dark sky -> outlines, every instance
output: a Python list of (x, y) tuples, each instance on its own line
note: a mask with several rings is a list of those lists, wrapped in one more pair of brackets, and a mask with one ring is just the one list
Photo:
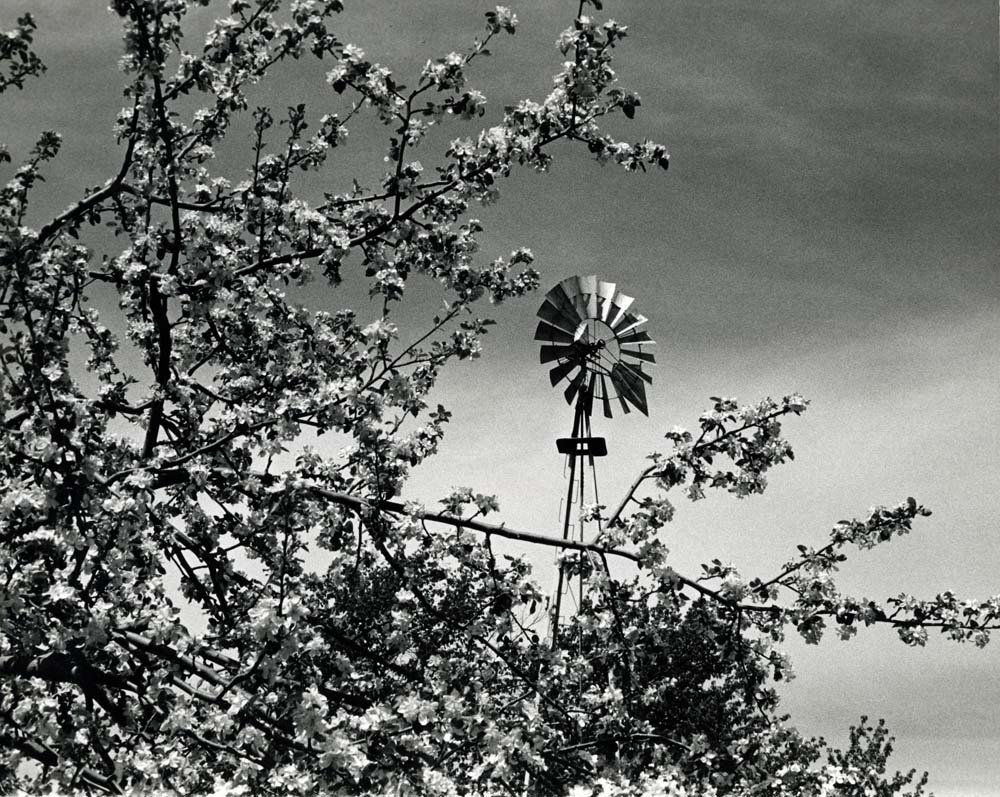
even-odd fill
[[(521, 174), (506, 182), (499, 205), (476, 211), (486, 227), (483, 262), (523, 244), (535, 251), (545, 287), (572, 273), (597, 274), (635, 296), (659, 350), (648, 420), (636, 414), (599, 425), (612, 450), (601, 471), (602, 496), (611, 504), (672, 425), (693, 426), (712, 394), (751, 399), (799, 390), (814, 401), (809, 413), (787, 424), (797, 460), (774, 474), (768, 494), (745, 502), (715, 500), (680, 506), (670, 542), (680, 568), (718, 557), (762, 577), (793, 555), (795, 543), (820, 544), (835, 521), (912, 495), (935, 511), (910, 536), (845, 564), (841, 580), (853, 593), (882, 598), (904, 590), (930, 596), (948, 587), (972, 597), (1000, 592), (996, 496), (1000, 487), (998, 312), (998, 76), (996, 3), (984, 0), (825, 2), (608, 0), (603, 13), (631, 26), (618, 63), (623, 83), (643, 96), (637, 119), (612, 128), (629, 139), (652, 138), (670, 147), (670, 172), (627, 176), (566, 147), (549, 175)], [(940, 795), (1000, 795), (1000, 646), (977, 650), (933, 641), (926, 649), (908, 650), (888, 631), (872, 629), (848, 644), (829, 639), (818, 648), (790, 645), (800, 676), (786, 690), (786, 708), (802, 730), (840, 741), (859, 715), (885, 716), (898, 738), (896, 766), (929, 768)], [(453, 427), (438, 460), (416, 476), (407, 494), (432, 502), (454, 484), (498, 493), (509, 524), (554, 532), (563, 484), (553, 439), (568, 433), (572, 413), (549, 385), (531, 338), (536, 298), (495, 310), (501, 323), (482, 360), (445, 378), (438, 397), (455, 411)], [(40, 23), (39, 48), (51, 70), (26, 93), (2, 98), (3, 137), (20, 156), (37, 130), (55, 127), (67, 137), (65, 152), (38, 202), (40, 213), (57, 210), (111, 173), (117, 156), (106, 135), (118, 106), (117, 31), (102, 2), (0, 0), (0, 25), (10, 28), (17, 13), (34, 9)], [(346, 2), (342, 34), (410, 82), (425, 59), (462, 48), (477, 32), (487, 5), (460, 0)], [(576, 8), (573, 0), (536, 0), (515, 6), (523, 27), (474, 72), (472, 83), (486, 92), (493, 112), (522, 97), (543, 98), (561, 58), (552, 44)], [(304, 100), (319, 113), (336, 109), (336, 98), (322, 87), (323, 68), (300, 66), (283, 71), (257, 98), (278, 108)], [(379, 128), (359, 123), (334, 165), (327, 191), (382, 167)], [(430, 147), (416, 155), (429, 168), (436, 152)], [(443, 140), (471, 131), (455, 127)]]

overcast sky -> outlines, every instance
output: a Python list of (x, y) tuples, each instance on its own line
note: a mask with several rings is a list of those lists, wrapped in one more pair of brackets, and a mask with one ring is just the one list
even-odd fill
[[(501, 203), (477, 213), (487, 227), (483, 262), (523, 245), (535, 251), (545, 287), (571, 274), (597, 274), (635, 296), (658, 346), (649, 415), (594, 422), (612, 452), (600, 465), (601, 495), (612, 504), (673, 424), (693, 426), (712, 394), (754, 398), (800, 391), (814, 402), (808, 413), (786, 425), (798, 458), (773, 474), (767, 495), (742, 502), (726, 499), (680, 506), (669, 544), (682, 571), (714, 557), (735, 562), (749, 576), (765, 576), (793, 555), (795, 543), (821, 544), (836, 521), (912, 495), (935, 511), (909, 536), (847, 562), (841, 575), (845, 589), (879, 599), (905, 590), (929, 597), (948, 587), (971, 597), (1000, 593), (996, 496), (1000, 491), (997, 214), (998, 148), (997, 9), (993, 0), (824, 1), (606, 0), (604, 12), (631, 27), (618, 64), (623, 83), (643, 96), (635, 122), (614, 126), (629, 139), (652, 138), (670, 147), (670, 172), (625, 176), (566, 147), (550, 175), (520, 174), (505, 183)], [(785, 707), (801, 730), (840, 742), (859, 715), (884, 716), (898, 738), (895, 766), (929, 768), (938, 795), (1000, 795), (1000, 640), (984, 651), (940, 643), (908, 650), (887, 630), (869, 630), (849, 644), (829, 639), (817, 648), (790, 645), (799, 676), (785, 691)], [(554, 438), (568, 434), (573, 416), (537, 362), (533, 298), (495, 310), (500, 324), (482, 360), (445, 378), (437, 397), (456, 413), (441, 455), (415, 477), (406, 494), (432, 502), (454, 484), (497, 493), (509, 524), (556, 533), (564, 486)], [(115, 169), (117, 153), (106, 142), (120, 94), (115, 23), (99, 2), (0, 0), (0, 26), (8, 28), (23, 9), (36, 11), (39, 50), (51, 68), (28, 92), (2, 98), (2, 135), (18, 158), (38, 131), (52, 127), (66, 135), (65, 151), (38, 202), (39, 214), (58, 210)], [(478, 30), (487, 6), (465, 0), (348, 2), (342, 32), (409, 83), (425, 59), (463, 47)], [(560, 58), (552, 43), (574, 13), (576, 0), (536, 0), (515, 6), (523, 27), (472, 74), (495, 114), (508, 102), (545, 96)], [(325, 113), (336, 99), (316, 83), (324, 67), (288, 68), (257, 98), (280, 108), (302, 100)], [(335, 164), (331, 190), (381, 167), (377, 126), (359, 124)], [(436, 159), (430, 147), (417, 155), (428, 168)]]

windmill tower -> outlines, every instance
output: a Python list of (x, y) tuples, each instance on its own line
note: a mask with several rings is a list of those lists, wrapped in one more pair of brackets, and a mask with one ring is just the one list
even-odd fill
[[(655, 362), (654, 354), (642, 349), (654, 344), (647, 333), (639, 328), (649, 319), (630, 311), (635, 299), (616, 291), (616, 284), (598, 280), (596, 276), (574, 276), (563, 280), (548, 292), (537, 313), (539, 320), (534, 339), (541, 341), (540, 360), (542, 364), (553, 363), (549, 376), (553, 388), (565, 382), (564, 397), (575, 410), (571, 437), (557, 439), (557, 450), (567, 457), (568, 485), (563, 527), (563, 539), (585, 540), (585, 524), (578, 516), (583, 504), (599, 502), (595, 459), (607, 455), (606, 439), (592, 435), (591, 419), (595, 405), (599, 403), (606, 418), (612, 418), (612, 406), (617, 404), (626, 415), (633, 407), (648, 416), (645, 387), (652, 379), (642, 366)], [(573, 586), (560, 565), (550, 619), (550, 637), (555, 643), (561, 614), (568, 599), (582, 604), (584, 589), (583, 577)], [(574, 528), (574, 508), (579, 521)]]

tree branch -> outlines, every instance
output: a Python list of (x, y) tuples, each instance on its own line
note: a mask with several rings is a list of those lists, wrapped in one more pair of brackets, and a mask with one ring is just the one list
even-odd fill
[(314, 485), (306, 488), (309, 492), (338, 504), (350, 507), (360, 512), (371, 509), (399, 514), (410, 514), (419, 519), (449, 525), (453, 527), (549, 547), (585, 551), (600, 555), (617, 556), (639, 563), (641, 559), (639, 555), (625, 550), (610, 548), (593, 543), (588, 543), (553, 537), (532, 532), (520, 531), (501, 525), (494, 525), (471, 519), (465, 520), (444, 514), (420, 511), (414, 514), (404, 504), (389, 500), (370, 502), (358, 496), (327, 490)]

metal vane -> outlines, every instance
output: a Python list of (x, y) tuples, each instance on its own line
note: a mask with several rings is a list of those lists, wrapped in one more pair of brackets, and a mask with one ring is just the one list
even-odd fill
[(632, 406), (648, 416), (648, 409), (644, 385), (652, 382), (651, 376), (644, 370), (644, 365), (655, 363), (655, 355), (646, 349), (656, 343), (640, 328), (649, 319), (630, 310), (635, 299), (618, 291), (615, 283), (599, 281), (596, 276), (566, 278), (548, 292), (537, 314), (540, 319), (534, 337), (541, 342), (540, 359), (541, 364), (554, 363), (549, 373), (552, 386), (568, 381), (564, 394), (568, 403), (579, 402), (589, 416), (595, 402), (599, 402), (605, 417), (612, 418), (612, 402), (617, 401), (623, 413), (630, 413)]

